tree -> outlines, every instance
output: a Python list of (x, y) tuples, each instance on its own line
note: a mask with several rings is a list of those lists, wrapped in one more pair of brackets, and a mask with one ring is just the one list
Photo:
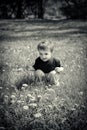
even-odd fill
[(19, 19), (26, 17), (25, 15), (27, 15), (23, 12), (27, 12), (28, 16), (29, 15), (29, 11), (32, 12), (33, 15), (35, 15), (35, 18), (43, 19), (44, 18), (45, 4), (47, 0), (0, 0), (0, 18), (14, 18), (12, 17)]
[(38, 0), (38, 18), (43, 19), (44, 15), (44, 0)]
[(23, 18), (23, 7), (22, 9), (23, 5), (23, 0), (17, 0), (16, 3), (16, 18), (20, 19)]
[(79, 19), (77, 18), (81, 19), (79, 18), (86, 19), (87, 17), (87, 0), (61, 0), (62, 4), (61, 11), (62, 9), (63, 14), (67, 16), (67, 18), (68, 18)]

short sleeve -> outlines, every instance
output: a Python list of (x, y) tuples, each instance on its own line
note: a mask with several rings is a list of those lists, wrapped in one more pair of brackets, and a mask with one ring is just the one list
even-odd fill
[(38, 68), (39, 62), (37, 58), (35, 61), (35, 65), (34, 63), (33, 67), (36, 71)]
[(56, 59), (55, 60), (55, 67), (61, 67), (60, 60)]

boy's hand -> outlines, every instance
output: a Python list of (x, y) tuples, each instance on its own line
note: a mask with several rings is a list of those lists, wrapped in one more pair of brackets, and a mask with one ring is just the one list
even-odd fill
[(55, 71), (59, 73), (63, 71), (65, 69), (62, 67), (57, 67), (56, 66)]
[(54, 70), (49, 73), (55, 75), (56, 73), (56, 71)]

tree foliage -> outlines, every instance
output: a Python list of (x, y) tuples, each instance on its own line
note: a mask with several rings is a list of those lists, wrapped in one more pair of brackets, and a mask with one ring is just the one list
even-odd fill
[(80, 18), (85, 19), (87, 18), (87, 0), (61, 0), (62, 4), (61, 11), (62, 9), (63, 14), (67, 16), (67, 18), (68, 18), (79, 19), (77, 18), (82, 19)]
[[(15, 18), (19, 19), (28, 17), (28, 16), (32, 15), (36, 18), (43, 19), (44, 17), (45, 10), (46, 4), (47, 1), (48, 3), (48, 0), (0, 0), (0, 18)], [(62, 11), (63, 15), (67, 16), (67, 18), (72, 18), (76, 19), (77, 18), (81, 18), (86, 19), (87, 17), (87, 0), (49, 0), (50, 2), (56, 6), (58, 5), (58, 1), (60, 1), (62, 6), (61, 6), (60, 10)], [(48, 11), (49, 9), (51, 7), (48, 7)], [(55, 11), (54, 13), (56, 13)]]
[(44, 4), (45, 0), (0, 0), (0, 18), (23, 18), (27, 16), (28, 15), (32, 14), (36, 17), (43, 19), (44, 13)]

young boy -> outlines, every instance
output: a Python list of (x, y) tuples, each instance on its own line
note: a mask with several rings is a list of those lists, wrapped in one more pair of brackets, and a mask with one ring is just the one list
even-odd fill
[(35, 64), (33, 66), (35, 70), (35, 80), (37, 81), (41, 81), (45, 79), (45, 80), (49, 81), (50, 84), (54, 84), (58, 85), (59, 83), (57, 77), (56, 79), (56, 74), (57, 76), (59, 72), (63, 71), (63, 67), (61, 67), (60, 61), (52, 56), (53, 52), (53, 48), (54, 48), (53, 44), (49, 41), (42, 41), (44, 42), (40, 42), (37, 47), (39, 53), (39, 57), (35, 60)]

